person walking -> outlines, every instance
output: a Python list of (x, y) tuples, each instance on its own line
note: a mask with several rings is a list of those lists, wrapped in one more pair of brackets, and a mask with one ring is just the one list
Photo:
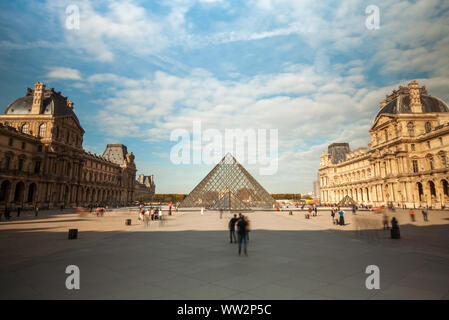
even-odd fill
[(389, 229), (389, 224), (387, 223), (389, 223), (387, 214), (384, 211), (383, 214), (383, 228), (384, 230)]
[(333, 208), (331, 210), (331, 216), (333, 224), (335, 224), (335, 212)]
[(409, 212), (410, 217), (412, 222), (415, 222), (415, 211), (412, 209), (410, 209)]
[(247, 223), (243, 215), (240, 218), (237, 223), (238, 231), (238, 252), (240, 256), (241, 254), (242, 244), (243, 242), (244, 252), (246, 256), (247, 254), (247, 237), (246, 232), (247, 234)]
[(317, 208), (318, 207), (314, 206), (314, 216), (317, 216)]
[(39, 212), (39, 207), (36, 205), (34, 209), (35, 217), (37, 217)]
[(203, 217), (204, 213), (204, 209), (205, 208), (201, 207), (201, 214)]
[(250, 224), (250, 222), (248, 216), (244, 216), (244, 220), (245, 220), (247, 224), (246, 227), (246, 236), (248, 242), (249, 240)]
[(423, 218), (426, 223), (428, 220), (428, 215), (427, 210), (423, 209), (422, 212)]
[(234, 216), (230, 219), (228, 227), (230, 232), (230, 243), (233, 243), (233, 239), (235, 244), (237, 241), (235, 231), (235, 226), (238, 219), (236, 214), (234, 214)]

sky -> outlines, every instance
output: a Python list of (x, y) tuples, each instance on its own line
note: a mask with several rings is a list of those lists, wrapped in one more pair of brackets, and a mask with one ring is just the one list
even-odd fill
[[(369, 142), (369, 129), (379, 109), (379, 103), (394, 89), (415, 79), (431, 93), (449, 103), (449, 1), (437, 0), (413, 1), (322, 1), (250, 0), (244, 1), (210, 0), (141, 1), (137, 0), (48, 0), (0, 1), (0, 106), (4, 109), (37, 81), (43, 81), (49, 89), (53, 87), (76, 104), (74, 109), (85, 131), (83, 147), (88, 151), (102, 155), (107, 143), (123, 143), (135, 154), (138, 173), (155, 175), (156, 193), (189, 193), (215, 165), (205, 163), (175, 164), (170, 155), (179, 141), (169, 139), (174, 130), (184, 129), (193, 134), (194, 121), (201, 121), (202, 130), (213, 129), (222, 134), (228, 129), (257, 130), (277, 129), (277, 155), (269, 159), (277, 161), (277, 171), (271, 174), (260, 174), (261, 163), (251, 164), (243, 158), (239, 159), (252, 175), (271, 193), (309, 193), (318, 171), (321, 152), (334, 142), (349, 142), (351, 149), (366, 147)], [(373, 27), (373, 11), (366, 9), (373, 4), (379, 11), (378, 29)], [(79, 20), (75, 20), (73, 5), (79, 10)]]

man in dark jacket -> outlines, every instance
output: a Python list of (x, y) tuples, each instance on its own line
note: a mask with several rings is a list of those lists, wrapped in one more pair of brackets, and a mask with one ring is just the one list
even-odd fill
[(244, 250), (245, 255), (247, 255), (247, 228), (248, 224), (247, 221), (245, 221), (243, 214), (240, 219), (237, 221), (239, 246), (238, 247), (239, 256), (241, 253), (242, 242), (243, 242)]
[(229, 221), (230, 239), (230, 243), (233, 243), (233, 238), (236, 244), (237, 242), (235, 231), (235, 225), (238, 219), (236, 214), (234, 214), (234, 217)]

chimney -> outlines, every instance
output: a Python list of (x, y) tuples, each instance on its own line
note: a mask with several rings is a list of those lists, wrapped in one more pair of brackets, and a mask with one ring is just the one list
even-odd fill
[(40, 82), (36, 82), (34, 85), (33, 100), (31, 113), (34, 114), (40, 114), (41, 110), (42, 110), (45, 87), (45, 85), (44, 84)]
[(73, 110), (74, 104), (72, 101), (67, 101), (67, 107)]
[(414, 113), (421, 113), (423, 112), (422, 107), (420, 96), (420, 91), (418, 82), (415, 79), (408, 84), (409, 93), (410, 97), (410, 103), (411, 111)]

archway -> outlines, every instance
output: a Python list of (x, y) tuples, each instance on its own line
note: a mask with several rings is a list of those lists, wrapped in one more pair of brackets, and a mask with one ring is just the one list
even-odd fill
[(436, 192), (435, 185), (433, 181), (429, 181), (429, 183), (430, 193), (432, 198), (435, 197), (436, 197)]
[(423, 187), (421, 183), (419, 182), (417, 182), (417, 185), (419, 198), (420, 203), (422, 201), (423, 191)]
[(14, 198), (14, 202), (19, 203), (23, 201), (24, 199), (24, 191), (25, 187), (24, 183), (20, 181), (21, 182), (18, 182), (15, 189)]
[(4, 181), (3, 181), (0, 187), (0, 201), (4, 201), (7, 202), (9, 198), (11, 188), (11, 184), (10, 181), (6, 180)]
[(28, 193), (27, 202), (29, 203), (33, 203), (34, 201), (35, 196), (36, 192), (36, 185), (37, 184), (33, 183), (29, 186)]
[(448, 181), (444, 179), (442, 180), (441, 181), (443, 188), (443, 195), (449, 197), (449, 192)]

